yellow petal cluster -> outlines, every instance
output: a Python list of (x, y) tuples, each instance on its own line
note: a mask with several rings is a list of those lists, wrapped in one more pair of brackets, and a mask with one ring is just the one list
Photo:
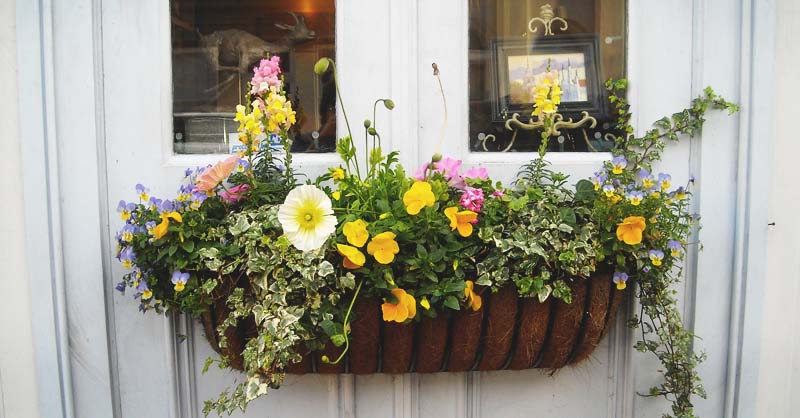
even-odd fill
[(255, 106), (251, 113), (247, 113), (244, 105), (236, 105), (236, 114), (234, 120), (239, 122), (239, 140), (249, 148), (251, 144), (253, 144), (256, 138), (263, 134), (263, 127), (260, 121), (263, 115), (259, 107)]
[(365, 257), (363, 253), (356, 248), (348, 245), (342, 244), (337, 244), (337, 249), (340, 255), (344, 257), (343, 260), (343, 266), (348, 269), (357, 269), (363, 266), (365, 262)]
[(559, 81), (555, 73), (546, 73), (540, 82), (533, 90), (534, 108), (533, 115), (540, 116), (543, 114), (547, 115), (555, 113), (561, 101), (562, 92)]
[(403, 197), (403, 201), (406, 207), (407, 213), (411, 215), (416, 215), (425, 207), (432, 207), (435, 202), (435, 196), (432, 191), (430, 183), (423, 181), (416, 181), (409, 190), (404, 193)]
[(482, 305), (482, 300), (481, 296), (474, 292), (474, 281), (468, 280), (465, 287), (464, 292), (467, 301), (467, 305), (474, 311), (476, 311), (480, 309)]
[(632, 245), (641, 243), (642, 239), (642, 234), (646, 227), (646, 222), (644, 217), (638, 216), (631, 216), (625, 218), (618, 226), (616, 233), (618, 240), (623, 241), (627, 244)]
[(169, 225), (171, 219), (177, 222), (182, 222), (182, 217), (180, 213), (173, 211), (171, 212), (165, 212), (160, 215), (161, 221), (158, 225), (153, 228), (153, 235), (154, 239), (159, 239), (163, 237), (167, 233)]
[(265, 111), (267, 118), (267, 130), (272, 133), (279, 134), (282, 130), (288, 130), (296, 121), (296, 113), (292, 108), (291, 102), (282, 94), (270, 92), (265, 102)]
[(397, 303), (392, 303), (386, 302), (382, 304), (383, 320), (389, 322), (393, 321), (398, 323), (402, 323), (409, 319), (413, 319), (416, 315), (416, 300), (402, 289), (396, 288), (391, 291), (392, 295), (396, 298)]
[(467, 237), (471, 235), (473, 231), (473, 223), (477, 218), (477, 213), (469, 210), (459, 211), (457, 207), (453, 206), (445, 209), (444, 213), (450, 221), (451, 230), (457, 230), (462, 237)]
[(369, 237), (369, 234), (367, 230), (367, 223), (360, 219), (350, 222), (346, 222), (343, 226), (343, 232), (349, 244), (350, 244), (356, 247), (362, 247), (367, 241)]
[(340, 168), (336, 168), (332, 170), (331, 175), (332, 179), (336, 181), (338, 181), (344, 179), (345, 175), (344, 169)]
[(374, 257), (377, 262), (381, 264), (388, 264), (394, 261), (395, 256), (399, 251), (399, 246), (395, 239), (397, 237), (393, 232), (387, 231), (374, 236), (367, 246), (367, 252)]

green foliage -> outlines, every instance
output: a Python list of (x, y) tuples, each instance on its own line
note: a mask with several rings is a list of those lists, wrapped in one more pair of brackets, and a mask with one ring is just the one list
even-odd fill
[[(259, 333), (247, 342), (243, 354), (245, 371), (248, 378), (232, 390), (226, 390), (215, 400), (205, 402), (204, 412), (231, 413), (238, 409), (244, 411), (251, 400), (266, 393), (269, 388), (277, 388), (283, 383), (285, 367), (302, 359), (296, 348), (304, 344), (310, 348), (321, 348), (324, 343), (323, 336), (344, 334), (341, 327), (335, 328), (334, 319), (341, 314), (340, 301), (345, 293), (354, 291), (354, 282), (350, 274), (339, 276), (330, 261), (326, 259), (329, 252), (324, 249), (310, 252), (300, 252), (293, 249), (283, 235), (277, 219), (277, 207), (271, 205), (230, 215), (222, 228), (215, 229), (216, 238), (222, 241), (229, 241), (243, 249), (241, 256), (231, 261), (233, 269), (249, 278), (249, 289), (236, 289), (226, 300), (232, 312), (219, 328), (220, 333), (229, 326), (249, 317), (254, 319)], [(226, 359), (222, 358), (221, 367), (227, 366)], [(207, 262), (214, 262), (215, 257), (210, 257)], [(220, 344), (224, 346), (224, 337)]]
[(520, 295), (526, 297), (537, 297), (543, 302), (552, 295), (571, 304), (571, 292), (563, 280), (575, 278), (586, 278), (596, 269), (596, 255), (598, 244), (595, 239), (596, 226), (589, 218), (589, 210), (573, 204), (574, 196), (566, 182), (568, 177), (544, 168), (544, 160), (538, 159), (527, 165), (521, 173), (516, 187), (506, 198), (510, 203), (503, 219), (489, 223), (479, 233), (486, 249), (484, 256), (477, 262), (478, 279), (477, 283), (498, 289), (510, 282), (515, 285)]
[[(693, 100), (690, 107), (658, 121), (642, 137), (636, 137), (630, 123), (629, 106), (623, 96), (627, 84), (625, 80), (611, 80), (606, 84), (611, 102), (618, 116), (618, 127), (624, 134), (616, 139), (615, 160), (605, 163), (604, 170), (595, 174), (591, 181), (580, 181), (577, 186), (576, 200), (591, 208), (591, 217), (598, 225), (598, 236), (603, 252), (598, 255), (619, 272), (626, 272), (636, 284), (636, 293), (642, 310), (629, 321), (630, 326), (639, 328), (639, 340), (634, 347), (639, 351), (652, 353), (661, 361), (663, 382), (649, 390), (645, 396), (660, 396), (672, 402), (671, 413), (663, 417), (694, 418), (692, 396), (706, 397), (696, 366), (705, 359), (705, 355), (693, 351), (694, 334), (683, 326), (674, 286), (680, 281), (685, 251), (697, 218), (689, 213), (689, 189), (693, 182), (671, 191), (670, 177), (662, 172), (657, 177), (650, 172), (654, 163), (659, 161), (667, 143), (677, 141), (684, 136), (693, 136), (701, 132), (708, 109), (727, 110), (730, 114), (739, 110), (738, 106), (723, 99), (710, 88), (705, 89), (703, 95)], [(620, 222), (629, 217), (639, 217), (647, 224), (639, 243), (628, 244), (620, 240), (617, 235)]]

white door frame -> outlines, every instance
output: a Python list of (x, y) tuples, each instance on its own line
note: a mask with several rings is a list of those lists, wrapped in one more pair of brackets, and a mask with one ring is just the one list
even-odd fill
[[(108, 0), (42, 0), (17, 3), (17, 23), (20, 120), (24, 174), (28, 265), (30, 273), (32, 312), (40, 409), (46, 417), (119, 417), (120, 390), (116, 374), (118, 360), (115, 354), (112, 291), (110, 226), (105, 140), (104, 24), (102, 11)], [(702, 142), (690, 145), (690, 168), (711, 187), (701, 189), (699, 211), (733, 217), (728, 230), (704, 232), (730, 237), (732, 253), (732, 279), (723, 293), (729, 300), (718, 301), (719, 288), (707, 288), (702, 280), (719, 269), (717, 254), (709, 254), (709, 245), (689, 268), (687, 319), (712, 347), (710, 360), (703, 368), (706, 386), (725, 394), (697, 404), (711, 416), (752, 416), (755, 410), (761, 316), (763, 248), (767, 220), (766, 201), (758, 196), (759, 185), (767, 184), (770, 77), (774, 41), (774, 1), (739, 0), (733, 4), (724, 0), (695, 0), (667, 6), (631, 1), (629, 26), (631, 49), (651, 35), (650, 19), (658, 19), (655, 8), (684, 8), (689, 19), (670, 24), (691, 26), (692, 47), (688, 71), (679, 65), (675, 73), (689, 78), (677, 77), (675, 83), (686, 87), (667, 101), (665, 112), (683, 104), (706, 84), (718, 85), (719, 75), (731, 72), (731, 59), (742, 69), (738, 77), (728, 77), (720, 90), (742, 102), (739, 126), (731, 132), (718, 117), (712, 117)], [(425, 51), (436, 51), (436, 44), (415, 45), (415, 40), (392, 34), (392, 51), (379, 51), (394, 64), (418, 68), (406, 79), (387, 77), (380, 82), (398, 103), (412, 103), (428, 90)], [(652, 50), (652, 56), (630, 56), (631, 100), (634, 105), (655, 93), (670, 93), (647, 77), (647, 66), (665, 59)], [(424, 121), (428, 114), (394, 112), (391, 123), (392, 138), (411, 138), (439, 130), (437, 125)], [(392, 26), (415, 27), (417, 19), (426, 19), (430, 2), (410, 9), (391, 1)], [(451, 118), (449, 135), (466, 144), (466, 119)], [(422, 151), (415, 140), (393, 144), (406, 155), (419, 156)], [(729, 189), (713, 181), (722, 172), (739, 181)], [(347, 104), (356, 121), (365, 103)], [(638, 114), (639, 127), (659, 114)], [(718, 303), (730, 304), (732, 312), (719, 315)], [(168, 416), (177, 416), (177, 388)], [(349, 4), (340, 0), (336, 14), (343, 17)], [(440, 62), (444, 72), (465, 65)], [(732, 138), (738, 138), (733, 158), (729, 154)], [(343, 84), (348, 85), (348, 68), (342, 66)], [(627, 383), (638, 388), (645, 382), (631, 380)], [(732, 350), (719, 352), (722, 342)], [(415, 126), (431, 127), (421, 133)], [(720, 207), (732, 201), (735, 207)], [(644, 411), (636, 406), (635, 416)], [(403, 392), (406, 382), (396, 388)], [(650, 367), (649, 363), (630, 363)]]

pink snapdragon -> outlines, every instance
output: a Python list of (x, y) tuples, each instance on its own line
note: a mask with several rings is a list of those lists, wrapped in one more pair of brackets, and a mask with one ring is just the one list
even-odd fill
[(252, 88), (250, 93), (255, 94), (263, 92), (273, 88), (277, 89), (280, 88), (281, 82), (280, 76), (281, 72), (280, 65), (280, 58), (277, 56), (273, 56), (269, 59), (262, 59), (258, 67), (253, 68), (254, 75), (251, 81)]
[(484, 201), (484, 193), (482, 189), (478, 188), (474, 188), (467, 186), (461, 196), (459, 202), (463, 207), (474, 212), (480, 212)]
[(222, 199), (229, 203), (234, 203), (240, 201), (244, 196), (245, 192), (247, 192), (251, 187), (247, 184), (241, 184), (236, 186), (235, 186), (221, 192), (219, 194)]

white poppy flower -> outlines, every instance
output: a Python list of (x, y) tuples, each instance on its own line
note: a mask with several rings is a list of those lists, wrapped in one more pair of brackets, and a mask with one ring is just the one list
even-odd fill
[(291, 243), (298, 249), (302, 251), (308, 251), (320, 248), (331, 234), (335, 232), (337, 220), (333, 213), (331, 200), (323, 191), (312, 185), (302, 185), (289, 192), (284, 203), (279, 207), (278, 218), (285, 234)]

